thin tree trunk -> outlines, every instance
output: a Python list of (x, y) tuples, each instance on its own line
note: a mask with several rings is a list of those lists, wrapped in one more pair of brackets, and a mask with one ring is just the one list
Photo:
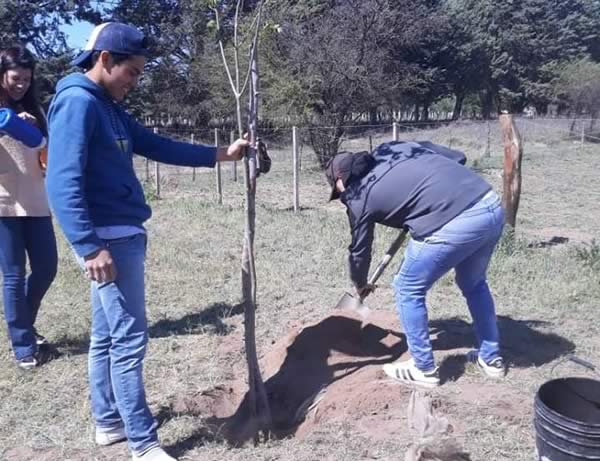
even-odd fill
[(494, 96), (490, 90), (484, 90), (480, 95), (480, 100), (482, 108), (482, 117), (485, 121), (491, 119), (492, 108), (493, 106)]
[[(256, 176), (257, 169), (256, 152), (253, 148), (244, 159), (244, 166), (246, 193), (246, 219), (245, 234), (242, 261), (242, 289), (245, 308), (244, 312), (245, 328), (245, 346), (249, 377), (249, 389), (248, 400), (250, 407), (251, 417), (256, 419), (257, 429), (267, 436), (271, 426), (271, 416), (268, 398), (261, 374), (256, 350), (255, 331), (256, 294), (257, 288), (254, 252)], [(259, 80), (257, 56), (253, 51), (253, 58), (251, 62), (251, 77), (249, 90), (249, 132), (251, 144), (256, 146), (257, 136), (258, 104), (258, 86)]]
[[(265, 386), (261, 374), (256, 350), (255, 329), (256, 296), (257, 288), (254, 249), (255, 223), (255, 205), (257, 166), (256, 150), (252, 147), (244, 160), (244, 165), (246, 196), (246, 221), (244, 245), (242, 259), (242, 288), (245, 307), (244, 317), (245, 321), (245, 346), (249, 377), (249, 400), (251, 417), (256, 420), (257, 428), (267, 439), (271, 426), (271, 417), (270, 408)], [(251, 145), (256, 147), (257, 139), (258, 107), (259, 101), (258, 38), (261, 10), (259, 10), (255, 34), (251, 50), (250, 65), (249, 96), (249, 133)], [(259, 431), (255, 436), (255, 443), (259, 439)]]
[(459, 119), (461, 115), (463, 107), (465, 96), (464, 92), (463, 91), (459, 91), (455, 94), (456, 98), (454, 108), (452, 115), (452, 120), (455, 121)]

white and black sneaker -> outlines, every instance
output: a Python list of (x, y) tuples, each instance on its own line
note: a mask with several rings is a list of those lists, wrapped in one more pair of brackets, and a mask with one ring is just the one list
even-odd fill
[(34, 335), (37, 347), (38, 346), (44, 346), (48, 345), (48, 340), (43, 336), (35, 332)]
[(413, 359), (401, 362), (399, 361), (382, 365), (384, 372), (390, 377), (405, 384), (413, 385), (428, 388), (433, 388), (439, 386), (440, 383), (439, 372), (437, 367), (429, 371), (422, 371), (416, 367)]
[(39, 346), (44, 346), (48, 344), (48, 340), (45, 337), (38, 333), (37, 329), (34, 326), (33, 331), (33, 333), (36, 344), (39, 348)]
[(28, 356), (21, 359), (17, 359), (16, 362), (17, 366), (22, 370), (29, 371), (34, 369), (40, 365), (40, 363), (35, 354), (30, 356)]
[(507, 369), (504, 361), (502, 357), (497, 357), (486, 363), (478, 354), (478, 350), (473, 350), (475, 351), (470, 351), (467, 355), (467, 360), (472, 363), (475, 363), (479, 369), (489, 377), (499, 379), (497, 378), (502, 378), (506, 375)]

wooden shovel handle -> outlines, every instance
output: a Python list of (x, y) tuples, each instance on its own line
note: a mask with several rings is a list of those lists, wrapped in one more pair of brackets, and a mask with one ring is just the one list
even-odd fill
[(407, 233), (405, 230), (402, 230), (396, 239), (393, 241), (388, 250), (375, 270), (368, 281), (368, 283), (374, 285), (389, 264), (392, 259), (402, 245), (406, 237)]

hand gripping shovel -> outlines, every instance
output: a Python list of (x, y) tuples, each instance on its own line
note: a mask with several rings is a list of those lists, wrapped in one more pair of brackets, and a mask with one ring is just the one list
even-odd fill
[[(368, 281), (368, 284), (374, 285), (386, 268), (403, 243), (406, 237), (406, 231), (402, 230), (393, 242)], [(356, 311), (364, 318), (368, 317), (370, 310), (363, 302), (367, 295), (360, 297), (346, 292), (342, 297), (336, 306), (336, 308), (349, 309)]]

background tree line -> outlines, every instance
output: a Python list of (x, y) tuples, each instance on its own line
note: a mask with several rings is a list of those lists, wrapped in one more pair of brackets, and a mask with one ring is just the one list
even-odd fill
[[(550, 109), (558, 113), (595, 119), (600, 108), (600, 0), (527, 0), (500, 2), (492, 0), (271, 0), (267, 6), (267, 20), (261, 34), (261, 64), (264, 126), (297, 123), (310, 127), (332, 127), (328, 130), (307, 130), (310, 142), (324, 161), (337, 150), (346, 125), (383, 123), (401, 119), (426, 121), (432, 118), (491, 117), (504, 110), (517, 114), (528, 107), (543, 115)], [(0, 0), (0, 44), (21, 41), (28, 44), (40, 58), (40, 89), (47, 103), (58, 78), (69, 71), (69, 60), (76, 51), (69, 49), (59, 25), (81, 19), (96, 24), (110, 19), (131, 23), (144, 30), (153, 41), (154, 54), (139, 88), (128, 103), (131, 110), (148, 122), (199, 127), (229, 125), (235, 111), (216, 44), (215, 28), (210, 6), (218, 4), (225, 22), (219, 34), (227, 41), (236, 1), (195, 0)], [(256, 7), (256, 0), (245, 0), (243, 8), (249, 14)]]

